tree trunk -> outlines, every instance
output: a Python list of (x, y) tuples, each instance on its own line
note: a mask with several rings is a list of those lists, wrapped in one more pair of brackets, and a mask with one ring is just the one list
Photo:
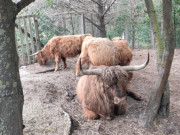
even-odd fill
[(23, 133), (23, 126), (22, 115), (23, 103), (24, 101), (22, 88), (19, 73), (19, 68), (18, 63), (19, 59), (17, 53), (15, 41), (15, 22), (16, 16), (21, 10), (35, 0), (22, 0), (20, 1), (16, 4), (14, 3), (10, 0), (0, 0), (0, 134), (3, 135), (22, 135)]
[(131, 23), (133, 23), (132, 26), (132, 49), (135, 49), (135, 33), (134, 22)]
[(160, 30), (158, 23), (156, 14), (152, 0), (145, 0), (145, 3), (147, 8), (147, 12), (149, 16), (151, 26), (153, 30), (154, 37), (156, 46), (157, 46), (157, 66), (158, 64), (157, 68), (158, 67), (161, 65), (161, 61), (163, 56), (164, 48), (163, 42)]
[[(162, 36), (163, 38), (163, 18), (162, 16), (161, 25), (161, 29), (160, 31), (157, 19), (156, 14), (152, 0), (148, 1), (149, 0), (145, 0), (148, 14), (150, 19), (151, 26), (153, 30), (154, 38), (155, 42), (157, 46), (157, 66), (158, 72), (161, 64), (161, 63), (163, 55), (164, 49), (163, 40)], [(169, 94), (169, 87), (167, 83), (166, 86), (167, 86), (164, 90), (165, 93), (163, 95), (162, 100), (161, 98), (160, 108), (158, 112), (159, 115), (163, 117), (168, 117), (169, 115), (169, 107), (170, 99), (167, 98), (170, 98), (170, 95), (166, 95)], [(165, 104), (166, 102), (166, 106)]]
[[(91, 33), (94, 37), (94, 28), (92, 22), (91, 25)], [(93, 15), (91, 13), (90, 17), (91, 15), (91, 19), (93, 22)]]
[(15, 135), (22, 135), (22, 123), (23, 125), (22, 119), (23, 97), (23, 93), (21, 84), (20, 79), (18, 65), (18, 57), (16, 49), (15, 40), (15, 26), (16, 10), (16, 6), (11, 1), (1, 0), (0, 3), (0, 134)]
[(105, 22), (103, 12), (104, 14), (104, 9), (103, 5), (102, 0), (98, 0), (99, 5), (98, 8), (99, 18), (97, 19), (99, 19), (100, 33), (100, 37), (106, 37), (106, 33)]
[(134, 5), (135, 7), (134, 3), (135, 5), (134, 0), (131, 0), (131, 19), (132, 33), (132, 49), (135, 49), (135, 27), (134, 29), (135, 21), (134, 23), (135, 17), (135, 10)]
[(81, 30), (81, 34), (85, 34), (85, 21), (83, 13), (81, 16), (81, 21), (80, 19), (81, 23), (81, 27), (80, 25)]
[(63, 14), (62, 19), (63, 29), (63, 33), (66, 34), (66, 19), (64, 15)]
[[(163, 92), (164, 92), (167, 85), (169, 75), (173, 58), (174, 54), (175, 43), (174, 30), (172, 19), (172, 1), (170, 0), (163, 0), (163, 20), (164, 24), (165, 40), (165, 47), (164, 54), (163, 56), (161, 65), (159, 69), (159, 74), (154, 88), (155, 90), (155, 91), (151, 96), (147, 106), (144, 112), (140, 117), (139, 124), (144, 126), (147, 127), (151, 127), (153, 123), (153, 121), (156, 116), (158, 112), (158, 111), (163, 112), (166, 114), (170, 112), (169, 111), (167, 108), (169, 108), (169, 102), (164, 100), (162, 101)], [(164, 93), (164, 99), (170, 100), (169, 99), (169, 95), (168, 91)], [(148, 0), (145, 0), (145, 2), (148, 2)], [(162, 106), (160, 108), (160, 102)]]
[(158, 114), (162, 117), (167, 118), (169, 115), (170, 109), (169, 111), (170, 99), (170, 94), (169, 87), (169, 83), (168, 80), (163, 94), (161, 99), (160, 106), (158, 112)]
[(129, 39), (129, 31), (128, 20), (125, 25), (125, 39), (128, 43)]
[(161, 34), (163, 40), (163, 17), (161, 17)]
[(151, 44), (154, 50), (155, 48), (156, 50), (155, 44), (153, 31), (151, 31)]
[(75, 32), (74, 31), (74, 25), (73, 21), (72, 14), (70, 14), (71, 24), (72, 30), (72, 34), (73, 36)]

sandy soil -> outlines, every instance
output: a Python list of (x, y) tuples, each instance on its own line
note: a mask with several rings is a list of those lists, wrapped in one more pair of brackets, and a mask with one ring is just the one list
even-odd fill
[[(170, 85), (171, 102), (170, 107), (170, 115), (169, 119), (164, 119), (159, 123), (155, 123), (153, 130), (148, 130), (139, 126), (137, 121), (140, 115), (146, 107), (148, 100), (153, 90), (154, 85), (157, 77), (156, 60), (155, 50), (141, 50), (135, 49), (132, 64), (141, 64), (146, 60), (147, 56), (147, 52), (150, 52), (150, 62), (148, 66), (143, 70), (134, 72), (134, 76), (131, 82), (131, 88), (135, 91), (141, 93), (144, 100), (142, 101), (137, 101), (129, 97), (128, 96), (128, 100), (127, 111), (125, 115), (117, 116), (112, 120), (108, 121), (103, 119), (95, 120), (89, 120), (85, 118), (82, 112), (81, 105), (77, 99), (75, 90), (79, 77), (75, 77), (75, 65), (77, 58), (69, 59), (67, 61), (67, 68), (63, 70), (63, 66), (61, 62), (61, 70), (57, 72), (51, 72), (36, 74), (36, 72), (47, 70), (55, 67), (55, 63), (53, 61), (49, 61), (46, 66), (40, 66), (36, 63), (25, 67), (20, 67), (20, 72), (24, 95), (24, 104), (23, 117), (25, 126), (24, 133), (26, 135), (56, 135), (67, 134), (61, 132), (62, 130), (61, 124), (63, 115), (62, 110), (66, 112), (71, 116), (72, 126), (71, 133), (74, 135), (133, 135), (149, 135), (153, 134), (157, 135), (166, 134), (180, 134), (180, 90), (179, 92), (180, 84), (180, 71), (179, 73), (180, 65), (180, 49), (176, 50), (169, 79)], [(64, 126), (63, 129), (68, 127)]]

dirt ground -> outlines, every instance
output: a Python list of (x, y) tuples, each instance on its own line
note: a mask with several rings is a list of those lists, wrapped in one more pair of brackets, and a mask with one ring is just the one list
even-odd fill
[[(36, 72), (42, 71), (54, 68), (56, 64), (52, 61), (49, 61), (46, 66), (40, 66), (36, 63), (25, 67), (20, 67), (20, 72), (24, 95), (24, 102), (23, 117), (25, 126), (24, 133), (26, 135), (55, 135), (68, 134), (66, 133), (62, 133), (62, 127), (60, 126), (62, 122), (62, 109), (70, 116), (72, 124), (71, 131), (72, 135), (122, 135), (148, 135), (155, 134), (153, 135), (176, 134), (180, 134), (180, 71), (179, 73), (180, 65), (180, 49), (176, 49), (173, 62), (169, 79), (170, 87), (170, 95), (171, 93), (170, 102), (170, 115), (169, 119), (164, 119), (159, 123), (155, 123), (153, 130), (148, 130), (139, 126), (138, 123), (138, 119), (140, 115), (144, 110), (147, 104), (149, 98), (153, 90), (154, 85), (157, 77), (156, 60), (155, 50), (141, 50), (137, 49), (133, 50), (134, 54), (132, 64), (141, 64), (146, 60), (148, 51), (150, 54), (150, 62), (148, 66), (144, 69), (139, 71), (134, 72), (134, 76), (131, 82), (131, 88), (135, 91), (141, 93), (144, 100), (142, 101), (137, 101), (129, 97), (128, 98), (127, 111), (125, 115), (115, 116), (114, 120), (108, 121), (103, 119), (95, 120), (89, 120), (83, 115), (81, 105), (77, 99), (75, 88), (80, 77), (76, 77), (75, 72), (75, 65), (77, 58), (67, 59), (67, 68), (63, 70), (63, 66), (61, 62), (61, 70), (57, 72), (51, 72), (36, 74)], [(63, 129), (67, 128), (65, 125)]]

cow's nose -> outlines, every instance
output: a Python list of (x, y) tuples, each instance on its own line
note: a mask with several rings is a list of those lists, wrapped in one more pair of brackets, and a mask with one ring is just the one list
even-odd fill
[(114, 104), (116, 104), (125, 103), (126, 101), (126, 97), (119, 97), (115, 96), (114, 99)]

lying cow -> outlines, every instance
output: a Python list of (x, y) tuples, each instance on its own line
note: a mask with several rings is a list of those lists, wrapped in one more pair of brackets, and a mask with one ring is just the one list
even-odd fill
[(76, 91), (77, 92), (77, 96), (80, 101), (82, 104), (83, 111), (86, 117), (90, 119), (96, 119), (100, 117), (104, 118), (108, 120), (112, 119), (115, 113), (116, 114), (124, 114), (126, 111), (126, 94), (130, 95), (131, 96), (138, 100), (141, 100), (141, 96), (138, 94), (132, 91), (128, 88), (128, 84), (131, 78), (132, 78), (132, 74), (128, 72), (131, 71), (136, 71), (142, 69), (146, 67), (149, 61), (149, 55), (148, 53), (148, 58), (146, 62), (144, 64), (135, 66), (100, 66), (93, 67), (93, 69), (84, 70), (82, 71), (84, 75), (85, 76), (81, 77), (78, 83)]
[(81, 53), (81, 49), (82, 43), (85, 37), (88, 36), (92, 36), (89, 34), (81, 34), (83, 35), (78, 35), (60, 36), (54, 37), (48, 41), (48, 42), (44, 47), (43, 49), (32, 55), (31, 56), (35, 55), (36, 60), (37, 60), (40, 65), (44, 65), (47, 61), (51, 59), (55, 59), (56, 65), (55, 70), (56, 72), (59, 68), (59, 64), (61, 60), (61, 58), (64, 63), (64, 68), (66, 68), (66, 58), (69, 58), (74, 57)]
[(133, 54), (131, 50), (128, 45), (127, 41), (124, 40), (118, 37), (114, 38), (111, 40), (107, 38), (99, 38), (91, 37), (87, 36), (84, 40), (83, 44), (82, 45), (82, 50), (80, 55), (77, 61), (76, 66), (76, 75), (80, 75), (79, 59), (81, 58), (82, 62), (82, 65), (86, 63), (87, 64), (91, 63), (94, 66), (104, 65), (109, 66), (120, 65), (122, 66), (129, 65), (132, 59)]

